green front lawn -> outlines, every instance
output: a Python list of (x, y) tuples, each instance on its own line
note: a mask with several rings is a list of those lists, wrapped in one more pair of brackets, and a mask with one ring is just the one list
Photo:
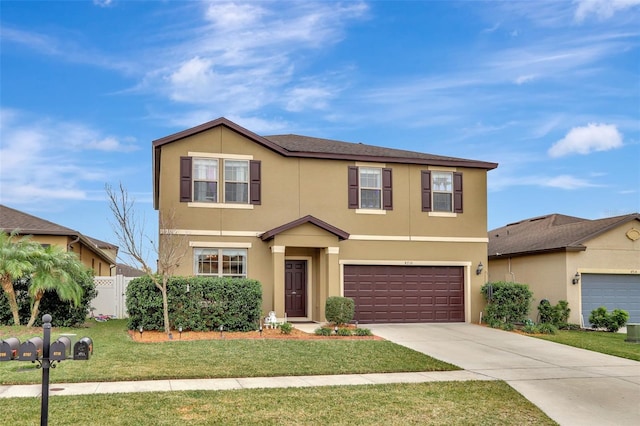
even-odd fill
[[(95, 425), (213, 425), (411, 425), (552, 425), (556, 424), (531, 403), (502, 381), (485, 382), (461, 382), (298, 388), (237, 390), (229, 391), (203, 391), (67, 396), (51, 397), (49, 404), (49, 424), (62, 425), (90, 424)], [(3, 401), (2, 418), (4, 424), (17, 426), (38, 424), (40, 416), (40, 400), (36, 398), (15, 398)]]
[(626, 333), (617, 333), (594, 331), (578, 331), (560, 330), (554, 335), (531, 335), (534, 337), (576, 347), (619, 357), (640, 361), (640, 343), (625, 342), (626, 337)]
[[(333, 340), (329, 337), (325, 340), (282, 340), (272, 339), (244, 340), (174, 341), (155, 343), (135, 343), (127, 333), (125, 320), (112, 320), (102, 323), (90, 322), (87, 329), (52, 329), (52, 341), (61, 333), (74, 333), (79, 337), (90, 336), (94, 343), (94, 354), (89, 361), (64, 360), (49, 371), (51, 384), (70, 382), (205, 378), (256, 377), (391, 372), (457, 370), (458, 367), (439, 361), (413, 350), (387, 341), (365, 340)], [(31, 362), (10, 361), (0, 363), (0, 384), (41, 383), (41, 370)], [(0, 338), (19, 337), (22, 343), (28, 338), (42, 335), (42, 329), (27, 329), (23, 327), (0, 327)]]

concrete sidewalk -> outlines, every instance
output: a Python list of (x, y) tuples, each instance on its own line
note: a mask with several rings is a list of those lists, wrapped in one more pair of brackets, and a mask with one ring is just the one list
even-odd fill
[[(292, 376), (245, 378), (155, 380), (151, 381), (117, 382), (63, 383), (51, 383), (49, 392), (50, 396), (59, 395), (73, 395), (138, 392), (159, 392), (197, 390), (220, 390), (266, 388), (303, 387), (332, 386), (339, 385), (356, 385), (394, 383), (414, 383), (448, 381), (487, 380), (497, 380), (481, 374), (460, 370), (457, 371), (435, 372), (360, 374), (338, 375)], [(40, 397), (42, 386), (38, 385), (8, 385), (0, 386), (0, 398), (27, 397)]]
[(640, 362), (624, 359), (478, 325), (460, 323), (456, 324), (393, 324), (367, 325), (375, 334), (393, 342), (416, 350), (443, 361), (462, 367), (465, 371), (505, 381), (554, 420), (562, 425), (623, 425), (640, 424)]

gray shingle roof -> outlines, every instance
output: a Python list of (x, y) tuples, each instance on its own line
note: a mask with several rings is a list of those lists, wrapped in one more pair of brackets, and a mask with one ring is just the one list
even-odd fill
[(616, 226), (635, 220), (640, 222), (640, 214), (634, 213), (626, 215), (594, 220), (585, 219), (558, 214), (553, 214), (527, 219), (498, 228), (489, 231), (489, 239), (488, 250), (489, 258), (497, 258), (504, 256), (524, 255), (535, 253), (558, 251), (581, 251), (586, 249), (585, 242)]
[(79, 238), (86, 246), (91, 248), (107, 260), (111, 261), (108, 255), (100, 249), (118, 249), (118, 247), (102, 241), (85, 236), (78, 231), (57, 224), (20, 211), (0, 204), (0, 231), (10, 233), (17, 229), (19, 235), (46, 235), (67, 236), (73, 238)]
[(2, 205), (0, 205), (0, 229), (8, 233), (16, 229), (20, 229), (20, 234), (26, 235), (31, 234), (56, 235), (78, 235), (79, 232), (59, 225), (54, 223)]
[(395, 149), (357, 143), (346, 142), (312, 137), (300, 135), (289, 134), (283, 135), (264, 136), (270, 141), (275, 143), (290, 152), (303, 153), (330, 154), (338, 154), (350, 156), (365, 156), (378, 157), (401, 158), (408, 160), (413, 160), (417, 159), (439, 161), (454, 161), (459, 162), (464, 161), (475, 162), (475, 161), (410, 151)]

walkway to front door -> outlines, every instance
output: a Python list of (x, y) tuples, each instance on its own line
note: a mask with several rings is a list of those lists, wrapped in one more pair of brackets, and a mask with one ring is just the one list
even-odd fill
[(307, 317), (306, 307), (307, 293), (307, 260), (285, 260), (285, 310), (287, 317)]

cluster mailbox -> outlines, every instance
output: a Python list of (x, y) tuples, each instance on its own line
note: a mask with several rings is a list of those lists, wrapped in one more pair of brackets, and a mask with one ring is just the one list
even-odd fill
[(5, 340), (0, 340), (0, 361), (9, 361), (18, 358), (18, 349), (20, 345), (19, 339), (14, 337), (10, 337)]
[(19, 354), (18, 356), (20, 361), (34, 361), (38, 360), (42, 358), (43, 350), (43, 339), (40, 337), (34, 337), (22, 343), (19, 348)]
[(84, 337), (78, 341), (74, 346), (73, 357), (74, 360), (88, 360), (90, 356), (93, 352), (93, 343), (91, 337)]
[[(0, 341), (0, 362), (5, 361), (23, 361), (42, 362), (46, 355), (43, 338), (39, 337), (34, 337), (22, 343), (15, 337), (10, 337)], [(51, 343), (49, 347), (49, 361), (62, 361), (67, 359), (80, 360), (88, 360), (93, 353), (93, 340), (89, 337), (83, 337), (73, 346), (70, 338), (66, 336), (60, 336), (57, 340)]]
[(59, 361), (67, 359), (69, 357), (71, 349), (71, 340), (65, 336), (61, 336), (56, 341), (51, 344), (50, 349), (50, 360), (55, 360)]

